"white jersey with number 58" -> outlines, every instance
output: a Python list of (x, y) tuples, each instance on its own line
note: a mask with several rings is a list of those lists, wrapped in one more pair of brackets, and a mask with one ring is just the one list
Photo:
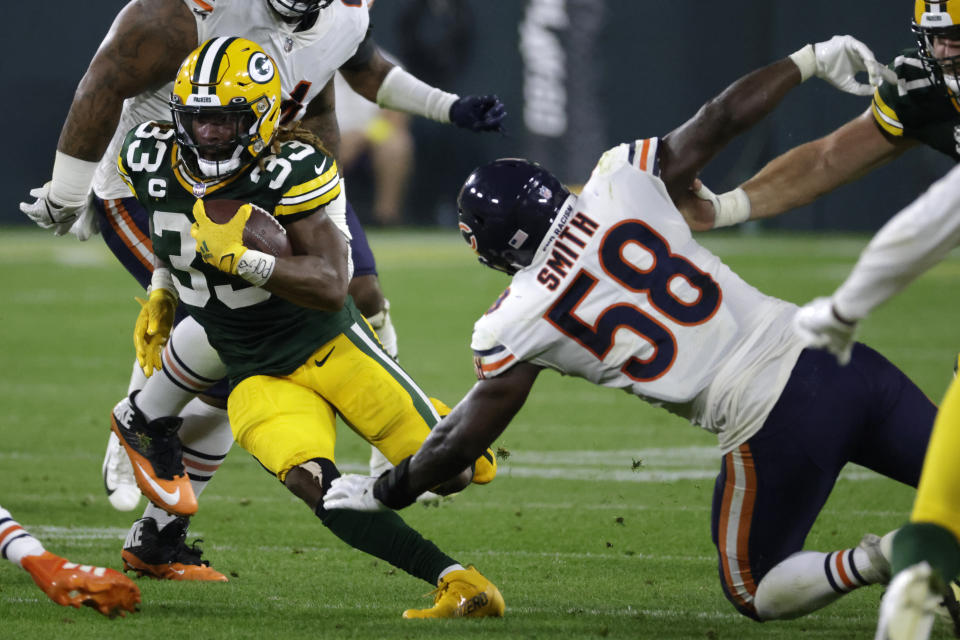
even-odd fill
[(718, 435), (720, 446), (726, 453), (758, 431), (783, 389), (802, 347), (789, 326), (796, 306), (761, 293), (745, 282), (695, 240), (658, 176), (658, 138), (618, 146), (602, 156), (580, 196), (565, 208), (549, 232), (553, 241), (531, 265), (515, 274), (509, 288), (475, 325), (472, 346), (478, 378), (500, 375), (518, 361), (527, 361), (610, 387), (621, 388), (680, 415)]
[[(337, 0), (322, 10), (317, 20), (308, 30), (296, 31), (296, 25), (287, 23), (270, 8), (266, 0), (182, 0), (194, 14), (196, 20), (198, 44), (215, 37), (228, 36), (242, 37), (258, 43), (274, 60), (281, 79), (283, 108), (280, 121), (284, 124), (302, 118), (308, 103), (331, 81), (335, 72), (357, 52), (369, 26), (368, 0)], [(117, 131), (98, 167), (93, 184), (96, 195), (104, 199), (129, 197), (129, 190), (116, 173), (117, 154), (127, 131), (144, 121), (167, 121), (171, 119), (169, 103), (173, 81), (171, 76), (169, 84), (126, 100)]]

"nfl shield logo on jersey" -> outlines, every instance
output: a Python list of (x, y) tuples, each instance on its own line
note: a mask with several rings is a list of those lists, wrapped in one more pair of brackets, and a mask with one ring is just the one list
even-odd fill
[(198, 198), (202, 198), (205, 194), (206, 188), (206, 183), (195, 183), (192, 188), (193, 195)]

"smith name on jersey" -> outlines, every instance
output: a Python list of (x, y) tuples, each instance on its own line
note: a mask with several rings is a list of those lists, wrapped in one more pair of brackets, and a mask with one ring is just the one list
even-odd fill
[(872, 112), (878, 125), (890, 136), (912, 138), (951, 157), (956, 161), (960, 161), (960, 102), (946, 95), (942, 89), (934, 85), (917, 54), (916, 48), (902, 52), (890, 66), (897, 74), (897, 83), (885, 82), (875, 91), (872, 106)]
[[(288, 124), (303, 117), (307, 105), (332, 79), (336, 71), (355, 55), (369, 28), (369, 13), (366, 0), (338, 0), (322, 10), (316, 22), (307, 30), (297, 31), (297, 25), (287, 23), (262, 0), (182, 0), (195, 15), (198, 44), (219, 36), (241, 37), (257, 42), (274, 61), (281, 80), (282, 104), (281, 124)], [(128, 197), (127, 189), (116, 175), (115, 159), (127, 132), (139, 123), (151, 120), (165, 121), (170, 118), (169, 99), (173, 85), (172, 80), (169, 84), (143, 93), (125, 101), (118, 129), (97, 169), (94, 181), (94, 190), (97, 196), (104, 199)]]
[(232, 383), (254, 374), (284, 375), (302, 364), (314, 350), (362, 318), (350, 299), (340, 312), (325, 312), (301, 307), (206, 264), (196, 251), (196, 243), (190, 234), (196, 197), (239, 200), (253, 203), (272, 213), (284, 225), (314, 214), (341, 193), (337, 167), (333, 159), (311, 145), (298, 141), (283, 141), (278, 152), (263, 155), (261, 168), (258, 162), (216, 184), (200, 183), (183, 170), (172, 124), (164, 122), (146, 122), (128, 132), (117, 160), (120, 175), (151, 216), (151, 239), (155, 256), (170, 266), (181, 302), (206, 330), (210, 342), (226, 365)]
[(790, 328), (795, 306), (763, 294), (739, 278), (714, 255), (696, 243), (658, 175), (658, 139), (646, 139), (612, 148), (601, 159), (579, 197), (566, 206), (548, 232), (548, 243), (531, 264), (514, 275), (509, 287), (475, 325), (471, 346), (479, 378), (498, 376), (519, 361), (527, 361), (603, 385), (622, 389), (680, 415), (718, 435), (720, 447), (727, 452), (759, 430), (787, 380), (802, 347)]

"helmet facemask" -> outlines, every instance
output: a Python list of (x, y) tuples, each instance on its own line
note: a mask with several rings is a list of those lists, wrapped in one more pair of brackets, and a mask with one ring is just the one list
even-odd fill
[[(171, 105), (177, 140), (182, 148), (191, 154), (184, 159), (204, 178), (222, 178), (235, 172), (258, 155), (266, 145), (259, 137), (260, 122), (269, 110), (268, 100), (264, 97), (249, 105), (241, 98), (235, 98), (235, 104), (229, 104), (223, 107), (205, 107), (187, 106), (175, 103)], [(204, 126), (216, 126), (222, 129), (229, 129), (233, 132), (223, 141), (210, 143), (200, 142), (196, 129)], [(264, 114), (257, 118), (258, 111)]]

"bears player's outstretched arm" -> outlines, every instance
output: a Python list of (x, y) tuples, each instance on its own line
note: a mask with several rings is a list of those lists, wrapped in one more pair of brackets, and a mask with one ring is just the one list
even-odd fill
[(58, 151), (80, 159), (94, 162), (99, 161), (117, 128), (124, 100), (150, 89), (162, 86), (174, 78), (181, 61), (198, 45), (196, 23), (186, 3), (166, 0), (133, 0), (117, 15), (77, 88), (58, 142)]
[(501, 434), (524, 404), (542, 367), (528, 362), (519, 362), (499, 376), (479, 380), (468, 393), (441, 422), (436, 425), (415, 455), (376, 482), (374, 495), (386, 506), (397, 510), (413, 503), (420, 494), (455, 476), (471, 465)]
[(660, 146), (660, 176), (666, 185), (671, 197), (675, 202), (689, 192), (689, 188), (699, 172), (714, 156), (734, 138), (755, 124), (771, 111), (791, 89), (799, 85), (802, 80), (798, 66), (790, 59), (786, 58), (741, 77), (718, 96), (705, 103), (692, 118), (666, 135)]

